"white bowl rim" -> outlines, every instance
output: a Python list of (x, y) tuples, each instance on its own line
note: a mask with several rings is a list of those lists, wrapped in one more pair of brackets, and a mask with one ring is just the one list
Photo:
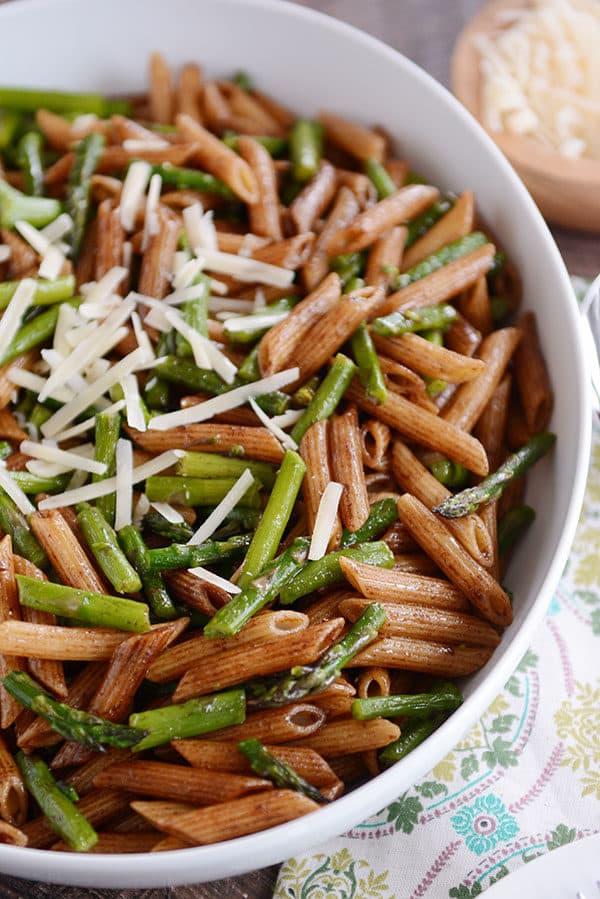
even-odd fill
[[(246, 862), (236, 861), (236, 857), (255, 859), (255, 868), (275, 863), (341, 832), (333, 822), (341, 820), (346, 809), (351, 815), (342, 826), (348, 828), (384, 807), (422, 776), (431, 767), (421, 751), (415, 751), (391, 768), (312, 815), (258, 833), (211, 845), (156, 853), (108, 854), (71, 854), (57, 851), (0, 845), (0, 869), (15, 871), (15, 863), (20, 861), (27, 870), (26, 876), (50, 882), (95, 887), (131, 887), (135, 875), (135, 886), (141, 888), (202, 882), (204, 867), (222, 872), (209, 879), (234, 876), (251, 870)], [(562, 277), (556, 288), (565, 294), (564, 313), (578, 338), (580, 351), (572, 361), (580, 387), (576, 399), (581, 426), (578, 443), (577, 462), (568, 510), (554, 556), (530, 611), (512, 637), (510, 646), (485, 679), (452, 715), (418, 750), (437, 740), (448, 752), (487, 707), (518, 664), (546, 610), (564, 567), (574, 537), (586, 485), (592, 431), (591, 390), (584, 361), (578, 308), (565, 265), (543, 218), (512, 166), (477, 121), (442, 84), (401, 53), (378, 39), (347, 23), (319, 11), (297, 5), (289, 0), (219, 0), (223, 5), (252, 7), (312, 21), (320, 26), (372, 49), (435, 93), (462, 121), (463, 127), (474, 134), (486, 151), (512, 182), (512, 188), (528, 206), (533, 221), (547, 236), (547, 250)], [(0, 7), (0, 21), (50, 6), (78, 5), (85, 0), (10, 0)], [(310, 824), (311, 839), (306, 840), (307, 820)], [(265, 834), (270, 842), (265, 850)]]

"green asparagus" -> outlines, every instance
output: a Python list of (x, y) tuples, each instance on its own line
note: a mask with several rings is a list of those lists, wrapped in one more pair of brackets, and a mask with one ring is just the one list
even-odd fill
[(531, 466), (546, 454), (554, 445), (556, 441), (556, 435), (550, 432), (541, 432), (535, 436), (524, 446), (505, 460), (496, 471), (485, 478), (477, 485), (462, 491), (447, 499), (432, 510), (446, 518), (456, 518), (465, 516), (477, 511), (480, 507), (501, 496), (502, 492), (509, 483), (519, 477)]
[(114, 114), (130, 115), (131, 111), (131, 104), (128, 100), (116, 99), (110, 99), (99, 94), (64, 92), (36, 89), (6, 87), (0, 89), (0, 108), (34, 113), (41, 108), (54, 112), (61, 113), (94, 114), (101, 118), (106, 118)]
[[(73, 275), (61, 276), (53, 281), (46, 281), (40, 280), (36, 282), (36, 288), (32, 301), (33, 305), (48, 305), (68, 300), (73, 297), (76, 281)], [(0, 309), (6, 308), (13, 296), (20, 282), (16, 280), (0, 282)]]
[(248, 760), (253, 770), (258, 776), (270, 779), (277, 788), (296, 790), (314, 801), (323, 804), (329, 801), (319, 790), (302, 777), (290, 766), (271, 753), (258, 739), (252, 738), (238, 743), (238, 749)]
[(24, 220), (36, 227), (41, 228), (53, 221), (62, 212), (62, 205), (59, 200), (45, 197), (34, 197), (26, 195), (10, 185), (5, 181), (0, 180), (0, 228), (12, 229), (17, 221)]
[(195, 169), (183, 168), (174, 166), (169, 163), (152, 165), (152, 172), (161, 176), (163, 184), (171, 186), (179, 190), (191, 189), (203, 193), (213, 193), (228, 199), (235, 199), (234, 193), (224, 182), (212, 175)]
[(365, 172), (375, 186), (379, 201), (392, 195), (397, 192), (398, 188), (391, 176), (382, 164), (373, 158), (370, 158), (365, 161), (364, 168)]
[(369, 397), (374, 403), (383, 404), (387, 398), (387, 389), (385, 379), (380, 364), (378, 355), (376, 351), (370, 334), (366, 324), (362, 323), (351, 338), (351, 349), (358, 368), (359, 378)]
[(403, 311), (396, 311), (375, 319), (372, 324), (373, 331), (378, 334), (386, 336), (397, 336), (401, 334), (427, 331), (433, 328), (439, 328), (444, 329), (458, 318), (457, 310), (448, 304), (424, 307), (419, 309)]
[(397, 717), (416, 718), (424, 718), (435, 712), (452, 712), (461, 705), (463, 700), (461, 692), (457, 686), (451, 682), (445, 682), (437, 685), (429, 693), (381, 696), (354, 700), (352, 704), (352, 718), (359, 720), (369, 720), (380, 717), (389, 718)]
[(224, 542), (212, 541), (197, 545), (191, 544), (178, 544), (174, 543), (166, 547), (148, 550), (148, 565), (150, 570), (156, 572), (160, 571), (203, 566), (228, 560), (241, 554), (249, 547), (251, 539), (250, 535), (235, 536)]
[(362, 544), (378, 536), (399, 518), (396, 501), (390, 497), (376, 502), (371, 506), (369, 516), (362, 526), (355, 531), (343, 530), (340, 544), (341, 550), (357, 544)]
[(28, 560), (42, 570), (48, 570), (50, 564), (45, 552), (28, 526), (27, 520), (7, 494), (0, 492), (0, 526), (5, 533), (11, 536), (14, 551)]
[(498, 548), (499, 556), (503, 557), (507, 552), (520, 538), (533, 522), (536, 516), (535, 510), (531, 507), (527, 505), (520, 505), (512, 508), (501, 517), (498, 523)]
[(346, 287), (348, 282), (364, 273), (366, 258), (365, 253), (356, 251), (332, 257), (329, 261), (330, 269), (338, 274), (344, 288)]
[(174, 523), (169, 521), (156, 511), (150, 510), (144, 517), (142, 523), (142, 527), (173, 542), (180, 543), (185, 543), (193, 536), (193, 530), (185, 521)]
[(28, 131), (21, 138), (18, 145), (17, 152), (19, 163), (23, 176), (26, 194), (39, 197), (43, 195), (44, 181), (42, 158), (43, 139), (41, 134), (36, 131)]
[(432, 734), (443, 722), (448, 715), (442, 712), (425, 719), (416, 719), (407, 721), (403, 726), (401, 736), (382, 750), (377, 757), (382, 768), (387, 768), (406, 756)]
[(119, 546), (116, 532), (108, 523), (100, 510), (87, 503), (81, 503), (77, 508), (77, 519), (82, 533), (100, 568), (108, 580), (119, 593), (135, 593), (142, 589), (142, 583), (136, 571), (130, 564)]
[(444, 215), (451, 209), (455, 201), (455, 196), (450, 194), (435, 202), (419, 216), (412, 220), (407, 226), (408, 232), (405, 244), (405, 249), (407, 249), (421, 237)]
[[(215, 505), (221, 501), (237, 481), (237, 477), (211, 477), (207, 478), (164, 476), (152, 476), (146, 480), (146, 495), (150, 501), (177, 503), (188, 506), (209, 505)], [(260, 485), (255, 479), (239, 502), (244, 507), (256, 508), (260, 507)]]
[(34, 496), (40, 493), (44, 493), (53, 494), (62, 492), (66, 489), (71, 476), (69, 473), (52, 477), (44, 477), (33, 474), (27, 471), (11, 471), (10, 476), (25, 494)]
[[(201, 272), (194, 279), (193, 284), (197, 289), (197, 295), (183, 304), (182, 309), (182, 317), (187, 324), (204, 337), (208, 337), (208, 303), (210, 291), (210, 278)], [(189, 357), (193, 355), (192, 349), (187, 339), (177, 331), (175, 338), (176, 354), (180, 357)]]
[(251, 460), (236, 459), (218, 454), (195, 451), (187, 451), (176, 465), (177, 474), (184, 477), (213, 478), (237, 478), (241, 476), (245, 469), (249, 469), (253, 476), (259, 480), (267, 489), (271, 489), (275, 481), (275, 471), (273, 466), (269, 463)]
[(178, 612), (172, 601), (159, 571), (152, 569), (150, 562), (150, 553), (138, 529), (133, 525), (127, 525), (118, 532), (119, 543), (128, 560), (136, 570), (141, 580), (145, 596), (155, 618), (162, 620), (169, 620), (177, 617)]
[(293, 177), (300, 182), (306, 182), (315, 175), (321, 161), (323, 150), (323, 126), (317, 121), (306, 119), (298, 119), (292, 127), (289, 137), (289, 150)]
[[(262, 145), (269, 153), (272, 157), (277, 158), (285, 155), (288, 149), (288, 142), (287, 138), (268, 135), (247, 135)], [(227, 131), (223, 137), (223, 142), (237, 153), (239, 145), (239, 135), (233, 131)]]
[(242, 689), (233, 689), (226, 692), (195, 698), (181, 704), (176, 704), (132, 714), (129, 720), (130, 726), (147, 730), (149, 734), (133, 748), (134, 752), (146, 750), (169, 742), (175, 739), (184, 739), (202, 735), (226, 727), (243, 723), (245, 719), (246, 707), (245, 694)]
[(318, 388), (312, 400), (292, 429), (291, 434), (292, 439), (299, 443), (306, 432), (315, 422), (330, 417), (336, 409), (351, 381), (356, 370), (354, 362), (342, 353), (338, 353), (335, 358), (332, 367)]
[(293, 603), (300, 598), (316, 590), (327, 587), (344, 580), (339, 561), (342, 556), (364, 563), (386, 568), (393, 568), (394, 558), (388, 546), (382, 540), (369, 543), (365, 543), (330, 553), (317, 560), (309, 562), (297, 576), (280, 591), (280, 603), (285, 606)]
[(66, 205), (73, 222), (72, 230), (70, 235), (71, 255), (73, 259), (77, 260), (82, 246), (88, 217), (90, 201), (91, 179), (97, 167), (106, 143), (105, 137), (98, 133), (90, 133), (80, 141), (75, 151), (75, 159), (70, 174)]
[(397, 291), (434, 272), (446, 265), (474, 251), (489, 242), (487, 236), (481, 232), (472, 232), (472, 233), (449, 244), (432, 254), (406, 271), (397, 275), (392, 282), (391, 289)]
[(0, 356), (0, 366), (4, 365), (11, 360), (48, 340), (54, 332), (59, 312), (59, 306), (55, 305), (42, 312), (22, 326), (15, 335), (7, 348)]
[[(92, 475), (92, 481), (96, 482), (115, 475), (116, 469), (116, 446), (120, 435), (121, 419), (118, 413), (109, 414), (101, 413), (96, 416), (95, 423), (95, 460), (107, 465), (105, 475)], [(114, 525), (116, 494), (112, 493), (96, 500), (96, 507), (101, 511), (109, 525)]]

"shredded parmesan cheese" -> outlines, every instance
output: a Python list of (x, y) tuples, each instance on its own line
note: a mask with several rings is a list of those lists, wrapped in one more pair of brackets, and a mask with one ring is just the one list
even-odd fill
[[(54, 439), (58, 443), (84, 433), (94, 427), (96, 422), (96, 415), (77, 424), (70, 428), (55, 435)], [(119, 400), (113, 404), (106, 407), (103, 411), (104, 414), (113, 415), (121, 411), (125, 406), (125, 400)]]
[(177, 524), (183, 523), (184, 519), (180, 512), (179, 512), (171, 505), (169, 503), (156, 501), (148, 504), (151, 506), (170, 523)]
[(56, 280), (60, 274), (66, 261), (65, 255), (58, 246), (53, 245), (49, 245), (43, 254), (41, 263), (38, 271), (39, 277), (49, 280)]
[(129, 166), (121, 192), (120, 207), (121, 224), (126, 231), (130, 232), (134, 230), (137, 212), (141, 205), (152, 170), (150, 163), (141, 160), (134, 162)]
[(19, 329), (23, 315), (32, 303), (36, 288), (36, 282), (32, 279), (27, 278), (20, 281), (13, 295), (0, 320), (0, 356), (4, 354), (8, 349), (14, 337)]
[(295, 367), (275, 374), (255, 382), (242, 386), (193, 406), (157, 416), (150, 420), (148, 427), (151, 429), (164, 430), (181, 425), (190, 424), (204, 421), (216, 415), (244, 404), (251, 398), (265, 394), (278, 389), (296, 381), (299, 375), (299, 368)]
[(132, 518), (132, 522), (137, 528), (141, 527), (144, 516), (146, 515), (150, 508), (150, 503), (145, 493), (142, 493), (139, 497), (133, 512)]
[(115, 455), (116, 467), (116, 495), (114, 529), (118, 531), (131, 523), (132, 515), (132, 493), (133, 451), (131, 441), (121, 438), (117, 442)]
[(252, 397), (249, 404), (261, 422), (276, 438), (285, 447), (294, 450), (298, 448), (296, 441), (289, 435), (284, 432), (264, 411)]
[(0, 264), (5, 262), (9, 260), (11, 256), (11, 249), (8, 245), (0, 244)]
[(142, 431), (146, 431), (146, 424), (144, 414), (142, 407), (137, 379), (134, 374), (128, 374), (119, 382), (123, 391), (127, 412), (127, 422), (129, 426), (137, 430)]
[(202, 567), (196, 567), (188, 570), (190, 573), (207, 582), (219, 587), (231, 595), (239, 594), (241, 592), (241, 588), (229, 581)]
[(0, 486), (9, 496), (23, 515), (28, 515), (35, 511), (35, 508), (23, 491), (10, 476), (3, 464), (0, 468)]
[(325, 555), (334, 525), (340, 500), (343, 492), (343, 485), (336, 482), (329, 482), (324, 491), (319, 504), (308, 555), (308, 560), (318, 560)]
[(157, 234), (160, 228), (160, 224), (158, 216), (158, 207), (160, 198), (162, 183), (162, 177), (158, 174), (153, 174), (150, 180), (146, 202), (143, 237), (142, 242), (142, 252), (146, 249), (151, 236)]
[(37, 229), (29, 223), (23, 220), (19, 220), (15, 222), (15, 228), (23, 238), (39, 255), (43, 255), (50, 245), (50, 241)]
[(198, 256), (204, 260), (204, 267), (219, 274), (226, 274), (246, 282), (256, 282), (282, 288), (288, 287), (292, 284), (294, 277), (294, 271), (262, 262), (257, 260), (206, 248), (202, 248)]
[(217, 530), (229, 514), (237, 505), (253, 483), (254, 479), (249, 469), (245, 469), (234, 485), (187, 542), (191, 545), (197, 545), (203, 543), (211, 537), (213, 533)]
[(54, 243), (61, 240), (66, 234), (70, 233), (73, 227), (73, 221), (71, 217), (68, 213), (61, 213), (57, 218), (41, 229), (40, 233), (51, 243)]
[(225, 332), (232, 335), (250, 329), (255, 330), (272, 327), (288, 317), (290, 311), (284, 310), (285, 311), (266, 313), (259, 313), (247, 316), (239, 316), (234, 319), (229, 319), (225, 326)]
[(54, 446), (44, 443), (38, 443), (27, 440), (21, 442), (20, 448), (23, 453), (34, 458), (64, 466), (68, 469), (74, 469), (78, 468), (93, 474), (101, 475), (105, 473), (107, 468), (106, 464), (91, 459), (87, 459), (82, 455), (73, 450), (69, 451), (59, 449)]

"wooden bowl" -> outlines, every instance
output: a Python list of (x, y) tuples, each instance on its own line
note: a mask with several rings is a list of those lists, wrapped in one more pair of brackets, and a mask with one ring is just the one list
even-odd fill
[[(553, 223), (589, 232), (600, 232), (600, 161), (589, 159), (569, 159), (531, 139), (499, 131), (487, 131), (516, 169), (545, 217)], [(499, 14), (518, 5), (517, 0), (490, 0), (463, 30), (458, 39), (453, 52), (451, 74), (454, 94), (479, 121), (480, 117), (480, 56), (473, 39), (475, 34), (498, 32), (502, 26)]]

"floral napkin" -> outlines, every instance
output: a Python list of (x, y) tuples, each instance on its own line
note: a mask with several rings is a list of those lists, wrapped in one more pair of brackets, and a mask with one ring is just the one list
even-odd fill
[(282, 866), (273, 899), (471, 899), (516, 868), (549, 851), (600, 830), (600, 427), (596, 424), (590, 473), (580, 522), (568, 564), (537, 637), (502, 690), (474, 728), (425, 778), (367, 821), (312, 852), (289, 860)]

